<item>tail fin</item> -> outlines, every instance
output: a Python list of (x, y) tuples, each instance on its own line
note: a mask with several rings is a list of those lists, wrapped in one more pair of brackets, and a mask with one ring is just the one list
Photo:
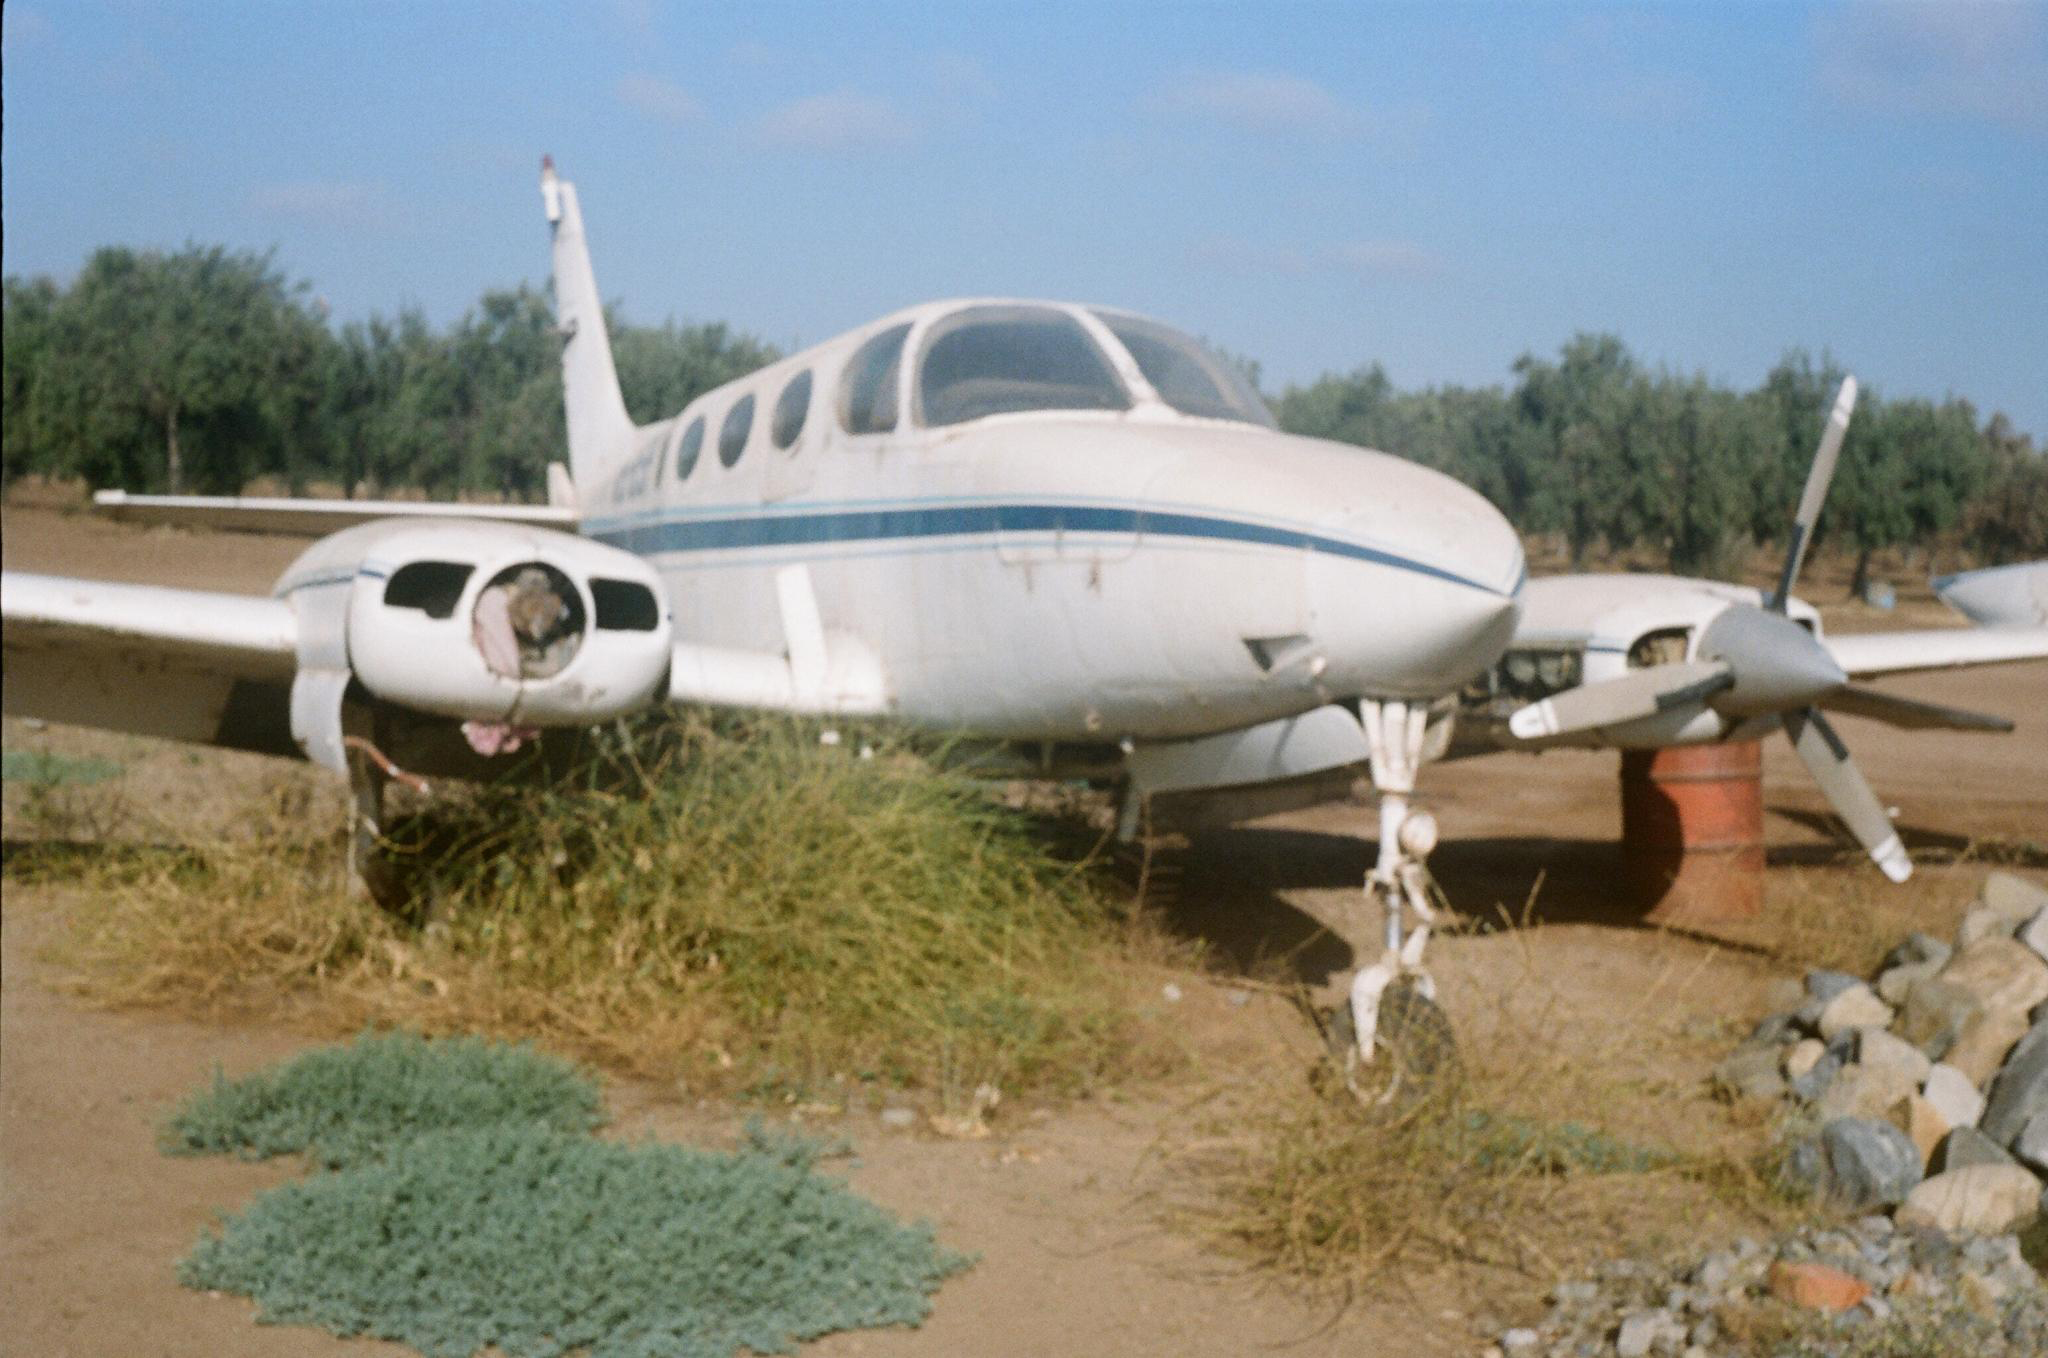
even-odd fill
[(634, 427), (623, 402), (574, 186), (557, 178), (551, 158), (542, 158), (541, 192), (552, 235), (553, 285), (557, 323), (564, 337), (563, 362), (564, 394), (571, 474), (579, 487), (595, 484), (602, 468), (623, 458), (633, 446)]

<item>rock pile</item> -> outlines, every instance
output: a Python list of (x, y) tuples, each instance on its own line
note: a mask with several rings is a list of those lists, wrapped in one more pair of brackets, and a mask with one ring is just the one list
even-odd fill
[(1787, 1177), (1850, 1210), (1896, 1208), (1900, 1225), (1996, 1235), (2020, 1226), (2044, 1210), (2043, 1180), (2048, 1178), (2048, 892), (2011, 874), (1992, 873), (1951, 943), (1916, 932), (1892, 951), (1871, 981), (1838, 972), (1810, 971), (1801, 985), (1787, 981), (1782, 1010), (1765, 1019), (1715, 1073), (1715, 1082), (1736, 1097), (1794, 1101), (1806, 1129), (1785, 1159)]
[[(1488, 1358), (1710, 1358), (1753, 1353), (1761, 1339), (1775, 1354), (1952, 1353), (1982, 1358), (2038, 1358), (2048, 1341), (2048, 1290), (2023, 1258), (2013, 1235), (1962, 1237), (1932, 1228), (1898, 1226), (1884, 1215), (1869, 1215), (1840, 1228), (1809, 1228), (1769, 1246), (1749, 1239), (1672, 1268), (1623, 1259), (1603, 1264), (1590, 1279), (1562, 1282), (1552, 1289), (1550, 1311), (1541, 1323), (1500, 1334)], [(1892, 1342), (1909, 1335), (1919, 1347), (1893, 1347)]]

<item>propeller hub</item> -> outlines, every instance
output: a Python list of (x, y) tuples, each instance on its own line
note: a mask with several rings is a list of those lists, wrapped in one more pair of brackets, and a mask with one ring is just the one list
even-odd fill
[(1730, 606), (1708, 626), (1697, 649), (1701, 659), (1722, 661), (1729, 667), (1734, 683), (1708, 701), (1724, 715), (1742, 718), (1803, 708), (1848, 684), (1848, 677), (1827, 649), (1810, 631), (1780, 614), (1747, 605)]

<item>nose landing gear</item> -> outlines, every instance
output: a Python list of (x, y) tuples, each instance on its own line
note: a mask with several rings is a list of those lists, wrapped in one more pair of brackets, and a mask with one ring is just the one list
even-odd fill
[(1370, 768), (1379, 803), (1379, 855), (1365, 882), (1365, 901), (1380, 906), (1384, 943), (1378, 960), (1358, 970), (1329, 1030), (1333, 1056), (1346, 1086), (1363, 1101), (1382, 1103), (1450, 1073), (1457, 1061), (1449, 1023), (1436, 1003), (1436, 984), (1421, 961), (1430, 933), (1446, 903), (1425, 862), (1438, 841), (1435, 817), (1411, 806), (1418, 769), (1448, 738), (1449, 713), (1434, 719), (1428, 705), (1363, 700), (1360, 715), (1371, 749)]

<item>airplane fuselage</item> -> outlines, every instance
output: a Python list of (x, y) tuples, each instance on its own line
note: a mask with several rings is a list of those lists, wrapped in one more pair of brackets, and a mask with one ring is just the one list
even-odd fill
[[(888, 682), (895, 711), (920, 724), (1034, 740), (1174, 739), (1247, 726), (1351, 696), (1434, 698), (1492, 663), (1512, 632), (1525, 565), (1517, 536), (1487, 501), (1449, 478), (1388, 455), (1282, 433), (1253, 420), (1195, 416), (1169, 407), (1092, 310), (1049, 303), (939, 303), (888, 317), (703, 395), (674, 418), (639, 429), (635, 449), (595, 476), (579, 468), (583, 532), (648, 558), (666, 583), (679, 635), (740, 649), (780, 649), (785, 641), (775, 576), (792, 563), (806, 567), (831, 646), (865, 648)], [(1128, 408), (1012, 410), (930, 424), (919, 406), (928, 335), (976, 309), (1060, 314), (1088, 334), (1128, 395)], [(899, 365), (886, 394), (849, 413), (849, 390), (865, 346), (902, 328)], [(754, 414), (737, 444), (719, 436), (750, 398)]]

